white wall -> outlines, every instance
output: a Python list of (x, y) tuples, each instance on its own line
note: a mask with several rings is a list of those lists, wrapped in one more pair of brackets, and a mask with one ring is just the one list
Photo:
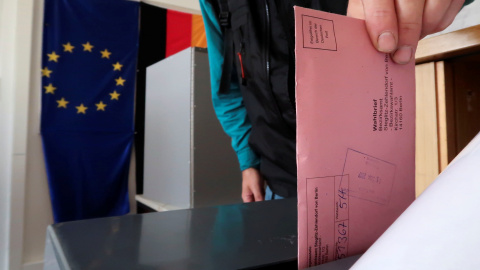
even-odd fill
[(11, 163), (13, 150), (11, 145), (13, 132), (13, 106), (14, 100), (12, 86), (11, 72), (3, 72), (5, 66), (10, 66), (13, 62), (13, 57), (2, 52), (9, 51), (12, 47), (12, 38), (7, 39), (5, 35), (13, 33), (11, 27), (7, 27), (7, 23), (14, 18), (13, 14), (8, 14), (5, 10), (12, 8), (2, 0), (0, 3), (0, 150), (0, 239), (0, 269), (7, 269), (8, 253), (8, 238), (9, 232), (8, 225), (10, 220), (9, 215), (10, 200), (9, 195), (11, 174)]
[(27, 171), (26, 175), (25, 198), (24, 228), (23, 249), (23, 254), (22, 263), (29, 263), (42, 262), (46, 233), (46, 227), (53, 222), (49, 193), (40, 134), (41, 87), (41, 78), (39, 70), (41, 69), (41, 52), (43, 20), (43, 0), (34, 0), (33, 15), (33, 22), (32, 37), (31, 64), (30, 68), (33, 75), (31, 78), (31, 86), (29, 90), (29, 99), (26, 165)]
[(480, 0), (476, 0), (469, 5), (465, 7), (460, 11), (452, 24), (444, 30), (431, 36), (436, 36), (442, 34), (452, 32), (461, 29), (467, 28), (476, 25), (480, 24)]
[(20, 269), (22, 264), (24, 215), (25, 191), (27, 118), (28, 108), (28, 92), (30, 85), (30, 75), (32, 24), (33, 0), (19, 0), (17, 1), (7, 1), (3, 2), (1, 22), (1, 63), (0, 116), (0, 142), (1, 146), (0, 167), (0, 176), (2, 184), (0, 191), (2, 200), (0, 204), (1, 228), (3, 232), (1, 237), (7, 241), (0, 241), (3, 245), (0, 256), (3, 260), (1, 265), (6, 269)]

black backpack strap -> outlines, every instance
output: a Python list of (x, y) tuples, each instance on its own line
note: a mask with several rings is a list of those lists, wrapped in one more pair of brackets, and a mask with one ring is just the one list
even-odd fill
[(219, 0), (219, 16), (218, 14), (219, 19), (219, 23), (222, 28), (222, 30), (225, 28), (230, 28), (230, 19), (231, 15), (228, 6), (228, 0)]
[(219, 23), (221, 27), (223, 32), (224, 46), (224, 60), (222, 68), (222, 74), (221, 76), (219, 93), (228, 93), (230, 88), (231, 78), (232, 74), (233, 60), (234, 49), (233, 46), (233, 34), (231, 28), (231, 13), (229, 9), (228, 0), (218, 0), (219, 4)]

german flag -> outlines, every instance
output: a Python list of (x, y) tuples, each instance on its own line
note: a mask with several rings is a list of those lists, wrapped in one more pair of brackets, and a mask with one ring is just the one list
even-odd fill
[(189, 47), (200, 47), (205, 48), (207, 47), (205, 31), (202, 16), (200, 15), (195, 15), (171, 10), (167, 10), (166, 17), (166, 57), (172, 55)]

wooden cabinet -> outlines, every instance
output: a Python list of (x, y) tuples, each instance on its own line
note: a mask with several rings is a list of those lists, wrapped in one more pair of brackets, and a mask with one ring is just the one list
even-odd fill
[(416, 192), (417, 196), (425, 189), (448, 164), (468, 143), (480, 130), (480, 25), (456, 31), (420, 41), (416, 55), (416, 107), (417, 111), (416, 118)]

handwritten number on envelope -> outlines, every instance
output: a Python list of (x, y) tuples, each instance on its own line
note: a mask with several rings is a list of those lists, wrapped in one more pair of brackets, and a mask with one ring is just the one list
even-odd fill
[(343, 188), (341, 188), (337, 191), (339, 192), (338, 195), (340, 198), (338, 205), (341, 208), (347, 208), (347, 203), (345, 202), (342, 202), (342, 198), (345, 201), (346, 201), (346, 190)]
[(341, 259), (346, 257), (346, 254), (342, 252), (347, 248), (343, 246), (337, 246), (337, 259)]
[[(335, 234), (337, 240), (336, 243), (336, 259), (340, 259), (346, 257), (348, 253), (348, 244), (349, 240), (348, 233), (348, 214), (347, 210), (348, 204), (348, 188), (342, 187), (340, 186), (337, 191), (338, 197), (337, 201), (337, 205), (338, 209), (343, 209), (341, 215), (340, 215), (343, 220), (336, 222), (337, 230)], [(337, 219), (339, 219), (339, 215), (337, 212)]]
[[(343, 236), (346, 235), (347, 232), (345, 228), (347, 227), (344, 223), (344, 222), (340, 223), (338, 225), (338, 233)], [(342, 229), (339, 228), (342, 227)]]

